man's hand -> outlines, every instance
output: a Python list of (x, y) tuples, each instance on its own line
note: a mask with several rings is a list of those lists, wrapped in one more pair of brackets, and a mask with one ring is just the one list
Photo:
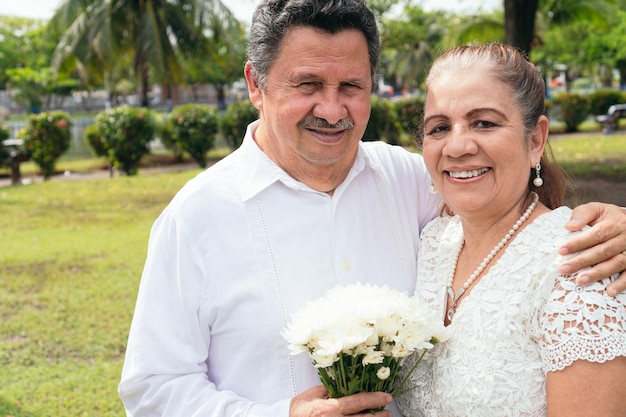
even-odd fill
[(327, 417), (350, 416), (359, 416), (392, 417), (391, 411), (386, 410), (370, 414), (367, 410), (386, 406), (392, 402), (392, 395), (385, 393), (362, 393), (339, 398), (328, 399), (326, 389), (322, 386), (317, 386), (306, 391), (294, 397), (291, 402), (289, 417)]
[(565, 227), (571, 231), (577, 231), (588, 225), (592, 227), (566, 242), (559, 250), (560, 254), (565, 255), (582, 251), (570, 259), (562, 263), (559, 270), (562, 274), (570, 274), (588, 266), (593, 267), (579, 274), (576, 280), (581, 286), (621, 272), (619, 278), (608, 286), (607, 293), (613, 296), (626, 289), (626, 210), (614, 205), (598, 203), (587, 203), (574, 208), (571, 218)]

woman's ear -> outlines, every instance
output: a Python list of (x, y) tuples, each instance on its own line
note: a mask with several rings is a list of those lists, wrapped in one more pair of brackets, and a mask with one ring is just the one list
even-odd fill
[(539, 161), (543, 153), (545, 147), (547, 143), (549, 134), (549, 120), (545, 115), (541, 115), (536, 124), (529, 144), (531, 153), (533, 157), (532, 160)]

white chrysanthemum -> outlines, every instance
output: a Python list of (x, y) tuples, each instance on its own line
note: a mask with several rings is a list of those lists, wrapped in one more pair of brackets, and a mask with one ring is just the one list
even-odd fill
[(365, 365), (382, 363), (384, 359), (384, 355), (382, 351), (378, 350), (371, 346), (367, 346), (369, 347), (358, 349), (354, 352), (357, 355), (363, 354), (362, 364)]
[(309, 355), (313, 363), (316, 368), (326, 368), (331, 366), (335, 362), (339, 359), (338, 354), (330, 351), (326, 351), (322, 349), (318, 349), (310, 353)]
[(376, 374), (379, 379), (382, 380), (386, 380), (390, 375), (390, 368), (384, 366), (380, 368), (379, 369)]
[(441, 341), (447, 338), (443, 323), (438, 319), (416, 299), (403, 292), (385, 286), (381, 287), (361, 283), (352, 285), (336, 287), (326, 292), (324, 296), (307, 304), (293, 314), (291, 323), (285, 328), (282, 334), (289, 344), (290, 354), (309, 352), (311, 358), (318, 367), (334, 363), (341, 352), (356, 355), (365, 355), (364, 363), (381, 363), (383, 356), (404, 357), (418, 349), (432, 348), (431, 338), (436, 337)]

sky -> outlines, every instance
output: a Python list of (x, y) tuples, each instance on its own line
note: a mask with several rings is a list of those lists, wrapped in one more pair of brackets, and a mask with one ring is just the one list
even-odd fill
[[(35, 18), (42, 19), (48, 19), (53, 15), (55, 8), (61, 4), (64, 0), (0, 0), (0, 15)], [(449, 10), (454, 10), (467, 12), (489, 11), (502, 6), (503, 0), (417, 0), (425, 10), (434, 10), (438, 9)], [(222, 0), (234, 13), (238, 19), (246, 22), (250, 21), (254, 8), (260, 0)]]

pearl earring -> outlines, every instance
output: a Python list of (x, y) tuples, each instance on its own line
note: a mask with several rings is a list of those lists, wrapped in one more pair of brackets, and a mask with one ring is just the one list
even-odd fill
[(438, 191), (437, 190), (433, 182), (432, 184), (432, 181), (428, 187), (429, 192), (433, 194), (437, 194)]
[(543, 184), (543, 179), (540, 177), (541, 165), (540, 163), (537, 163), (535, 167), (536, 173), (536, 177), (533, 181), (533, 183), (535, 186), (536, 187), (541, 187)]

